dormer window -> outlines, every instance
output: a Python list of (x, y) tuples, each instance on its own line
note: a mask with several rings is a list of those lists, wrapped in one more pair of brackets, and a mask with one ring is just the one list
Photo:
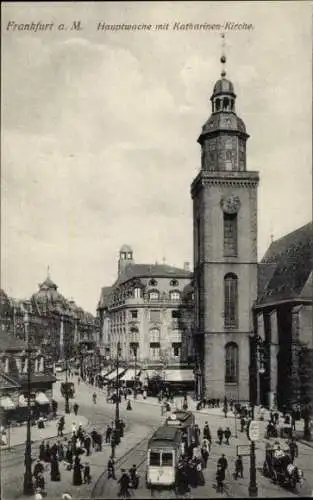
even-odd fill
[(159, 300), (159, 291), (157, 290), (151, 290), (149, 293), (149, 300)]
[(158, 284), (157, 280), (153, 279), (152, 278), (149, 282), (149, 286), (157, 286)]
[(173, 279), (173, 280), (170, 281), (170, 286), (178, 286), (178, 281)]

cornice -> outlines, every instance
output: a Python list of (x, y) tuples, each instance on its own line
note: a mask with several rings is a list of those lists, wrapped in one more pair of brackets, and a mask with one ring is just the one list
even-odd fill
[(193, 198), (201, 188), (207, 186), (216, 186), (233, 187), (254, 188), (258, 187), (259, 181), (259, 173), (255, 171), (235, 172), (225, 172), (227, 171), (217, 172), (218, 171), (210, 172), (201, 170), (193, 181), (191, 185), (191, 194)]

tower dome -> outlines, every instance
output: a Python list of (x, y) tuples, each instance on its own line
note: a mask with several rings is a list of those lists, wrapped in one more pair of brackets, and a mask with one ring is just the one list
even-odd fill
[(120, 253), (122, 252), (126, 253), (130, 252), (131, 253), (133, 252), (132, 248), (129, 245), (125, 244), (120, 248)]
[(214, 86), (212, 98), (217, 95), (226, 93), (236, 97), (235, 93), (234, 92), (234, 87), (232, 82), (224, 77), (223, 77), (217, 81)]

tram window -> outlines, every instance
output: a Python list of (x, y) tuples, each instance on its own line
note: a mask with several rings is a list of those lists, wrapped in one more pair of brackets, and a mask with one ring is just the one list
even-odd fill
[(172, 466), (173, 464), (173, 458), (172, 453), (162, 453), (162, 466)]
[(160, 466), (160, 453), (158, 452), (150, 452), (150, 465), (153, 466)]

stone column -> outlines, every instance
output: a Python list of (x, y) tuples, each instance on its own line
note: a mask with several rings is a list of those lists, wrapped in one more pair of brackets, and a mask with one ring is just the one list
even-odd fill
[(275, 308), (270, 314), (270, 360), (269, 364), (270, 374), (270, 384), (269, 403), (269, 407), (272, 408), (276, 406), (277, 400), (277, 394), (278, 372), (277, 357), (279, 349), (278, 324), (277, 315), (277, 311)]
[(291, 403), (298, 403), (300, 396), (300, 388), (301, 384), (299, 376), (299, 347), (300, 325), (300, 312), (302, 308), (302, 305), (292, 307), (292, 315), (291, 350), (291, 378), (292, 384), (290, 396)]

